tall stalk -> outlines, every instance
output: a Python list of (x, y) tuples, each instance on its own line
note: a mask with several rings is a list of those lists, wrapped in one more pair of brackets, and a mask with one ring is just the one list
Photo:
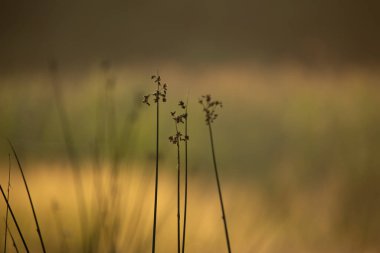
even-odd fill
[(209, 130), (210, 138), (212, 153), (214, 167), (217, 184), (219, 197), (222, 213), (222, 217), (224, 224), (225, 233), (228, 251), (230, 253), (231, 253), (231, 249), (229, 236), (227, 224), (227, 221), (225, 213), (224, 205), (223, 201), (221, 187), (218, 172), (216, 161), (214, 144), (212, 130), (211, 124), (209, 124)]
[[(180, 178), (181, 180), (180, 174), (181, 168), (180, 163), (181, 165), (180, 154), (180, 145), (178, 140), (176, 144), (177, 148), (177, 243), (178, 253), (180, 253), (181, 242), (180, 237), (180, 231), (181, 233), (180, 226)], [(178, 127), (176, 123), (176, 130), (178, 134)]]
[[(180, 195), (181, 169), (180, 148), (180, 141), (184, 141), (185, 143), (188, 139), (187, 135), (183, 136), (183, 135), (179, 129), (179, 124), (184, 123), (187, 117), (187, 113), (180, 114), (178, 115), (174, 110), (171, 114), (175, 124), (175, 128), (176, 132), (175, 135), (169, 137), (169, 141), (177, 146), (177, 177), (178, 175), (177, 182), (177, 239), (178, 253), (182, 252), (181, 251), (181, 242), (180, 233), (181, 235), (180, 224), (181, 220), (180, 219)], [(182, 109), (186, 109), (183, 101), (179, 101), (179, 105)]]
[(223, 220), (226, 240), (228, 252), (231, 253), (231, 248), (229, 236), (227, 223), (227, 219), (225, 213), (224, 205), (222, 195), (221, 187), (217, 165), (216, 161), (214, 141), (213, 136), (212, 127), (211, 125), (216, 118), (217, 118), (218, 114), (215, 113), (216, 108), (221, 107), (222, 107), (222, 103), (219, 101), (214, 101), (212, 100), (210, 95), (204, 95), (206, 96), (202, 96), (199, 102), (203, 107), (203, 111), (205, 112), (206, 119), (205, 119), (207, 126), (208, 124), (210, 138), (211, 148), (214, 168), (217, 185), (222, 214), (222, 218)]
[(157, 214), (158, 193), (158, 183), (159, 163), (159, 102), (157, 102), (156, 105), (156, 158), (155, 177), (155, 186), (154, 205), (154, 216), (152, 238), (152, 253), (155, 253), (156, 232)]
[(186, 233), (187, 213), (187, 202), (188, 182), (188, 138), (189, 140), (188, 133), (188, 100), (186, 104), (186, 106), (183, 102), (181, 103), (180, 101), (179, 105), (183, 108), (185, 108), (185, 113), (186, 117), (184, 118), (185, 124), (185, 173), (184, 192), (184, 214), (182, 244), (182, 253), (186, 252), (185, 251), (185, 243)]
[(154, 96), (154, 103), (156, 103), (156, 156), (155, 179), (155, 183), (154, 206), (154, 215), (153, 221), (152, 244), (152, 253), (155, 253), (156, 235), (157, 212), (158, 193), (159, 159), (159, 104), (161, 99), (163, 103), (166, 102), (167, 87), (167, 83), (161, 84), (161, 77), (158, 75), (153, 75), (151, 78), (157, 86), (155, 92), (151, 94), (145, 95), (143, 102), (149, 106), (150, 104), (149, 100), (150, 96)]

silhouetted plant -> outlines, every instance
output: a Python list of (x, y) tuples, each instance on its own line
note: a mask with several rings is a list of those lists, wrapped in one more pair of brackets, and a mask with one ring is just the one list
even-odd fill
[[(180, 142), (183, 141), (187, 141), (189, 136), (185, 135), (184, 137), (179, 128), (179, 124), (183, 124), (187, 118), (187, 114), (185, 113), (177, 115), (176, 111), (174, 111), (170, 113), (175, 123), (175, 128), (176, 132), (175, 135), (169, 137), (169, 141), (177, 146), (177, 177), (178, 175), (177, 182), (177, 235), (178, 253), (180, 253), (181, 246), (180, 241), (180, 187), (180, 174), (181, 168), (180, 170), (181, 165), (180, 154)], [(183, 110), (185, 107), (184, 102), (180, 100), (179, 105)]]
[(222, 213), (222, 218), (224, 223), (225, 233), (227, 245), (228, 252), (231, 253), (231, 249), (229, 236), (226, 217), (224, 207), (222, 195), (221, 186), (219, 178), (217, 166), (215, 152), (214, 143), (213, 139), (212, 126), (211, 126), (214, 121), (218, 116), (216, 112), (217, 107), (218, 108), (222, 108), (223, 106), (221, 102), (216, 100), (212, 100), (211, 95), (204, 95), (199, 99), (199, 103), (203, 106), (203, 110), (205, 113), (205, 119), (207, 126), (208, 124), (211, 146), (213, 162), (218, 189), (219, 197)]
[(152, 253), (156, 252), (155, 251), (156, 230), (157, 216), (157, 207), (158, 187), (158, 183), (159, 161), (159, 107), (160, 101), (166, 102), (167, 98), (166, 99), (167, 91), (167, 84), (165, 83), (162, 84), (160, 75), (153, 75), (151, 78), (156, 85), (156, 89), (154, 93), (150, 94), (144, 96), (143, 102), (149, 106), (150, 106), (150, 99), (152, 95), (153, 100), (156, 105), (156, 157), (155, 186), (154, 209), (153, 229), (152, 248)]
[(189, 138), (188, 131), (188, 100), (185, 105), (184, 101), (180, 101), (179, 104), (180, 107), (185, 110), (185, 113), (186, 117), (184, 118), (185, 124), (185, 131), (184, 129), (185, 135), (185, 175), (184, 196), (184, 220), (183, 227), (182, 246), (182, 253), (186, 252), (185, 251), (185, 242), (186, 234), (187, 214), (187, 203), (188, 183), (188, 142)]

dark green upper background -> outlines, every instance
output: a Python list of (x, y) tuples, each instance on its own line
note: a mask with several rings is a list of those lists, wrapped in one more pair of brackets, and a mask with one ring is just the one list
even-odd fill
[(158, 60), (174, 60), (178, 63), (190, 64), (200, 62), (220, 63), (226, 61), (252, 60), (267, 63), (294, 60), (304, 63), (327, 62), (339, 65), (378, 65), (380, 58), (380, 17), (379, 13), (380, 5), (379, 1), (299, 0), (239, 1), (213, 0), (206, 1), (174, 0), (146, 1), (101, 1), (97, 0), (85, 1), (70, 0), (60, 1), (21, 1), (1, 0), (0, 5), (0, 72), (5, 73), (11, 71), (46, 67), (46, 60), (55, 57), (72, 65), (88, 63), (104, 58), (110, 59), (116, 62), (142, 62)]

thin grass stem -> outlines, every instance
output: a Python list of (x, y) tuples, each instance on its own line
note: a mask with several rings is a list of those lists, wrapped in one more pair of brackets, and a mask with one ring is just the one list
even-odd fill
[(156, 106), (156, 162), (155, 181), (155, 186), (154, 205), (154, 212), (153, 229), (152, 248), (152, 253), (155, 253), (156, 232), (157, 212), (157, 207), (158, 189), (158, 185), (159, 159), (159, 101), (157, 101)]
[(214, 144), (211, 123), (209, 123), (208, 126), (209, 126), (209, 130), (211, 146), (212, 152), (213, 162), (215, 173), (217, 184), (219, 197), (222, 213), (222, 218), (224, 223), (224, 227), (226, 239), (227, 244), (228, 252), (231, 253), (231, 249), (229, 236), (227, 224), (227, 221), (225, 213), (224, 205), (223, 201), (221, 187), (218, 172), (216, 160)]
[[(180, 253), (181, 246), (180, 233), (181, 232), (180, 227), (180, 178), (181, 180), (180, 173), (180, 143), (179, 139), (176, 144), (177, 148), (177, 189), (177, 241), (178, 253)], [(178, 127), (176, 123), (176, 131), (178, 134)]]
[[(187, 203), (188, 183), (188, 142), (189, 141), (185, 140), (185, 173), (184, 192), (184, 216), (183, 227), (182, 246), (182, 253), (186, 252), (185, 251), (185, 243), (186, 233), (187, 213)], [(186, 110), (185, 114), (187, 115), (185, 119), (185, 136), (188, 136), (188, 101), (187, 99), (186, 106)]]
[(149, 97), (152, 96), (154, 97), (154, 103), (156, 103), (156, 161), (155, 182), (154, 211), (152, 243), (152, 253), (156, 252), (155, 251), (156, 234), (157, 212), (158, 191), (159, 161), (159, 105), (161, 100), (163, 101), (161, 102), (166, 102), (167, 87), (167, 83), (161, 84), (161, 77), (157, 74), (158, 75), (153, 75), (151, 78), (157, 85), (156, 91), (152, 94), (145, 95), (144, 98), (143, 103), (148, 105), (149, 106), (150, 104)]

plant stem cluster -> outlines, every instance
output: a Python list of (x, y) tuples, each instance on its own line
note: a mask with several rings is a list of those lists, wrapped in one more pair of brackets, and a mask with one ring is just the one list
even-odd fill
[[(178, 115), (176, 111), (171, 112), (172, 119), (173, 119), (175, 124), (176, 134), (169, 137), (170, 142), (176, 145), (177, 149), (177, 171), (178, 169), (177, 176), (178, 176), (177, 181), (177, 239), (178, 253), (180, 253), (181, 247), (181, 240), (180, 236), (181, 230), (181, 223), (180, 212), (181, 214), (180, 205), (180, 200), (181, 170), (180, 147), (180, 142), (183, 141), (185, 142), (185, 161), (187, 162), (187, 142), (189, 138), (187, 134), (187, 107), (183, 101), (179, 101), (178, 105), (182, 110), (186, 111)], [(182, 243), (182, 252), (184, 253), (184, 247), (185, 235), (186, 223), (187, 189), (187, 163), (185, 165), (185, 199), (184, 206), (185, 204), (184, 211), (184, 225)], [(183, 124), (185, 128), (185, 135), (180, 130), (178, 125)]]
[[(183, 231), (182, 242), (182, 253), (186, 252), (185, 251), (186, 225), (187, 195), (187, 177), (188, 173), (187, 166), (187, 143), (189, 139), (187, 131), (187, 121), (188, 117), (187, 108), (187, 102), (179, 101), (178, 105), (183, 113), (178, 113), (175, 111), (170, 112), (175, 124), (175, 134), (169, 137), (169, 141), (177, 147), (177, 168), (178, 172), (177, 187), (177, 239), (178, 253), (180, 253), (181, 247), (181, 240), (180, 235), (181, 231), (180, 204), (181, 174), (180, 143), (182, 140), (185, 144), (185, 178), (184, 211)], [(198, 102), (202, 105), (205, 115), (205, 120), (209, 130), (212, 155), (214, 168), (222, 214), (225, 232), (228, 253), (231, 253), (231, 248), (227, 224), (227, 219), (225, 213), (221, 187), (216, 161), (215, 150), (211, 125), (218, 116), (216, 112), (218, 108), (222, 108), (223, 106), (222, 102), (212, 99), (210, 94), (201, 96)], [(158, 181), (158, 177), (159, 125), (159, 101), (166, 102), (167, 87), (166, 83), (161, 84), (161, 78), (158, 74), (151, 77), (157, 85), (156, 92), (144, 96), (143, 102), (149, 106), (151, 95), (153, 98), (153, 102), (156, 103), (157, 109), (157, 114), (156, 121), (157, 125), (156, 130), (156, 173), (155, 194), (154, 213), (153, 230), (152, 253), (155, 253), (156, 225), (157, 203)], [(181, 132), (180, 124), (184, 125), (184, 133)]]

